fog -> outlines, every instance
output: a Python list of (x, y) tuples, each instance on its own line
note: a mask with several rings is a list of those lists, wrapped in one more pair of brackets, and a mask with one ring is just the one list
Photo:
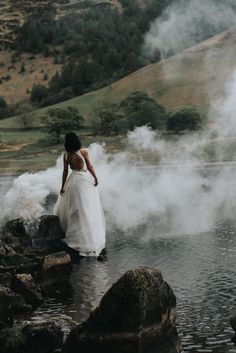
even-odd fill
[(143, 51), (145, 56), (150, 58), (155, 54), (157, 50), (160, 52), (162, 58), (178, 53), (202, 41), (235, 25), (236, 19), (235, 3), (230, 0), (221, 1), (215, 0), (180, 0), (176, 1), (164, 11), (163, 15), (157, 19), (151, 24), (150, 29), (145, 36)]
[[(230, 145), (236, 134), (235, 118), (236, 114), (236, 72), (232, 72), (228, 81), (221, 83), (222, 93), (211, 100), (208, 114), (211, 124), (207, 124), (204, 130), (198, 133), (180, 136), (170, 139), (163, 139), (158, 131), (153, 131), (147, 126), (140, 127), (128, 133), (125, 151), (114, 154), (107, 153), (105, 145), (93, 144), (88, 147), (99, 178), (99, 187), (109, 229), (118, 229), (132, 234), (137, 227), (144, 227), (145, 239), (150, 238), (155, 239), (162, 234), (193, 234), (210, 230), (215, 226), (219, 219), (234, 220), (236, 211), (236, 186), (235, 177), (236, 169), (234, 144)], [(154, 23), (146, 37), (145, 49), (151, 55), (156, 48), (160, 49), (163, 56), (179, 51), (189, 46), (204, 35), (203, 30), (205, 25), (213, 31), (224, 29), (236, 20), (229, 2), (220, 2), (209, 0), (190, 0), (175, 4), (169, 8), (162, 18)], [(45, 200), (49, 194), (59, 194), (62, 170), (62, 156), (59, 156), (55, 166), (39, 173), (25, 173), (15, 179), (13, 185), (4, 197), (1, 213), (1, 219), (11, 219), (19, 217), (29, 220), (34, 220), (44, 213), (53, 211), (45, 208)], [(209, 164), (209, 149), (214, 156), (215, 164)], [(209, 86), (209, 98), (212, 88)]]

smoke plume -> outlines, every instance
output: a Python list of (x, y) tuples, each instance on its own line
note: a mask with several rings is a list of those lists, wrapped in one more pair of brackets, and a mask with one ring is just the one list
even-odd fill
[(230, 0), (223, 1), (213, 0), (178, 0), (168, 7), (163, 16), (159, 17), (151, 24), (149, 32), (145, 36), (145, 41), (143, 50), (146, 56), (150, 58), (158, 51), (160, 52), (162, 58), (181, 52), (185, 49), (190, 47), (235, 25), (236, 19), (235, 3)]

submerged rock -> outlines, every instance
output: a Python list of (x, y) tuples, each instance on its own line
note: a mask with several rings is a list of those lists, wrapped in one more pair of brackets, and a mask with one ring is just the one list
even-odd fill
[(32, 305), (33, 307), (37, 307), (38, 305), (42, 303), (43, 299), (40, 288), (35, 282), (31, 274), (18, 274), (14, 277), (12, 287), (14, 291), (22, 295), (25, 300), (26, 303)]
[(64, 251), (63, 251), (55, 253), (45, 256), (42, 266), (41, 277), (44, 283), (46, 284), (50, 284), (67, 280), (72, 270), (72, 265), (70, 255)]
[(61, 244), (61, 239), (65, 238), (64, 237), (64, 234), (60, 226), (59, 219), (57, 216), (49, 215), (45, 215), (40, 217), (40, 222), (38, 230), (34, 235), (32, 239), (33, 246), (37, 248), (44, 248), (55, 247)]
[(181, 352), (181, 345), (175, 325), (176, 313), (176, 298), (170, 286), (164, 281), (160, 270), (149, 268), (139, 268), (127, 272), (117, 281), (103, 297), (97, 309), (89, 316), (88, 320), (72, 330), (66, 341), (63, 351), (65, 353), (88, 353), (102, 352), (105, 353), (177, 353)]

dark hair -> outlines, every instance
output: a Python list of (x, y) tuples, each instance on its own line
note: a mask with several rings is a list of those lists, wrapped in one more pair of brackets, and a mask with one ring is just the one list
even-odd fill
[(81, 143), (78, 136), (73, 132), (68, 132), (65, 136), (65, 142), (64, 144), (66, 152), (74, 152), (78, 151), (81, 147)]

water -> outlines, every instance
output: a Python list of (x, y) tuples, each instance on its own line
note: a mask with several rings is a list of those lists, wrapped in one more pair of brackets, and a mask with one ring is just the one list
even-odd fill
[(165, 280), (171, 285), (177, 298), (177, 326), (184, 348), (184, 352), (198, 353), (209, 352), (219, 353), (230, 352), (236, 352), (236, 348), (231, 342), (233, 332), (229, 323), (229, 319), (236, 307), (236, 284), (235, 280), (236, 268), (236, 228), (228, 224), (220, 224), (216, 229), (204, 234), (179, 236), (161, 237), (155, 241), (142, 243), (142, 234), (137, 233), (128, 238), (121, 233), (110, 233), (108, 246), (109, 254), (109, 259), (107, 263), (100, 263), (92, 259), (84, 260), (74, 267), (70, 280), (70, 285), (66, 289), (67, 294), (57, 291), (57, 298), (55, 298), (55, 288), (44, 305), (35, 312), (31, 319), (33, 320), (52, 319), (64, 321), (69, 317), (79, 323), (86, 319), (91, 311), (97, 306), (102, 296), (111, 285), (115, 281), (127, 270), (139, 266), (147, 266), (156, 267), (161, 270)]
[(69, 319), (79, 323), (86, 319), (91, 311), (97, 306), (102, 296), (107, 290), (126, 270), (141, 266), (157, 267), (161, 270), (164, 278), (172, 287), (177, 298), (177, 326), (183, 345), (185, 353), (215, 353), (236, 352), (236, 348), (231, 342), (233, 332), (228, 321), (236, 307), (236, 226), (231, 223), (220, 221), (218, 225), (209, 232), (192, 235), (161, 234), (160, 230), (156, 229), (156, 239), (149, 241), (149, 233), (155, 229), (155, 223), (151, 228), (147, 227), (132, 230), (129, 234), (124, 234), (118, 231), (108, 231), (108, 262), (100, 263), (93, 259), (84, 259), (80, 264), (75, 265), (68, 284), (64, 288), (58, 287), (51, 288), (47, 295), (47, 299), (43, 305), (35, 311), (29, 319), (32, 321), (53, 320), (62, 324), (67, 332)]

